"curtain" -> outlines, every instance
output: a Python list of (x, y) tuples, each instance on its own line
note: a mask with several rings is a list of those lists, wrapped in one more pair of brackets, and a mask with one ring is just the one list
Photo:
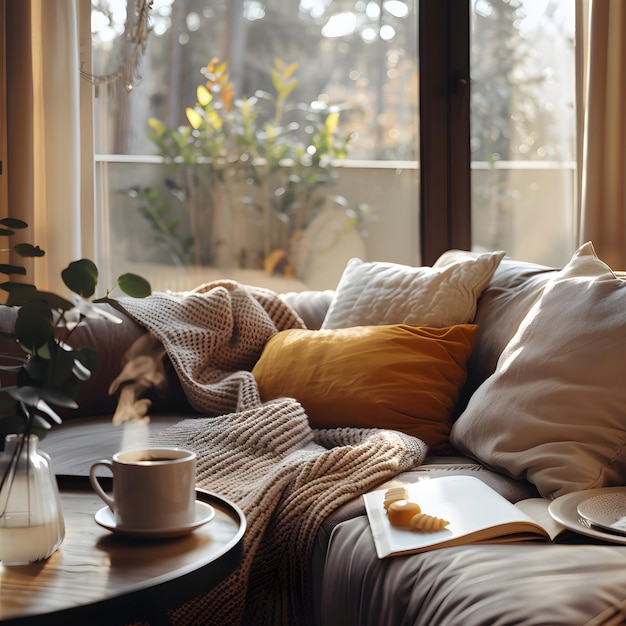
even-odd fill
[[(27, 279), (42, 289), (65, 292), (59, 273), (71, 261), (86, 256), (91, 257), (93, 250), (93, 151), (91, 125), (91, 84), (80, 80), (81, 20), (89, 34), (90, 2), (83, 0), (21, 0), (7, 3), (7, 135), (8, 215), (25, 220), (30, 226), (20, 239), (40, 246), (46, 253), (45, 257), (19, 262), (27, 266)], [(91, 43), (88, 37), (83, 46), (83, 53), (89, 55)]]
[(591, 240), (600, 258), (615, 270), (626, 270), (626, 2), (622, 0), (579, 0), (578, 13), (578, 77), (580, 81), (578, 96), (579, 113), (578, 120), (579, 152), (579, 221), (578, 235), (579, 243)]

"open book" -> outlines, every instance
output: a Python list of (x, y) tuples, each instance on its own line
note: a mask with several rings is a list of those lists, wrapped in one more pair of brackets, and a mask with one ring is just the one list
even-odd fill
[(409, 500), (418, 503), (424, 513), (448, 520), (449, 524), (443, 531), (427, 532), (395, 527), (390, 524), (383, 505), (385, 489), (365, 494), (364, 499), (378, 557), (383, 558), (396, 555), (421, 552), (444, 547), (482, 543), (498, 543), (531, 540), (552, 540), (565, 528), (550, 516), (548, 509), (551, 500), (539, 498), (533, 498), (513, 504), (479, 479), (471, 476), (448, 476), (423, 480), (406, 486), (409, 494)]

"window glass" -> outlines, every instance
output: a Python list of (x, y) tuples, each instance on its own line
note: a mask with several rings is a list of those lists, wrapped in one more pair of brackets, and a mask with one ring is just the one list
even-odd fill
[(573, 253), (574, 239), (573, 213), (575, 205), (575, 99), (574, 0), (472, 0), (471, 58), (472, 237), (474, 249), (505, 249), (510, 256), (558, 267), (567, 262)]
[[(418, 133), (417, 0), (351, 1), (331, 0), (154, 0), (147, 48), (138, 71), (142, 78), (129, 90), (102, 85), (96, 89), (95, 108), (99, 265), (115, 275), (123, 271), (138, 271), (150, 278), (154, 288), (185, 289), (215, 278), (227, 278), (284, 289), (334, 288), (349, 257), (418, 263)], [(104, 76), (118, 68), (124, 43), (126, 0), (92, 0), (93, 73)]]

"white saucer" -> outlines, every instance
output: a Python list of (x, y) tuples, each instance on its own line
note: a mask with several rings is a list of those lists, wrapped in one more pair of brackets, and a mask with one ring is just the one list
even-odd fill
[(170, 528), (160, 528), (150, 529), (122, 527), (117, 525), (114, 514), (108, 506), (103, 507), (95, 515), (95, 521), (101, 526), (114, 533), (127, 536), (149, 538), (172, 538), (186, 535), (210, 521), (215, 515), (215, 509), (210, 505), (200, 500), (196, 500), (195, 505), (195, 517), (193, 522), (178, 527)]
[(583, 535), (596, 538), (615, 543), (626, 544), (626, 535), (617, 534), (614, 532), (607, 532), (596, 526), (589, 526), (582, 521), (577, 506), (588, 498), (600, 495), (619, 493), (625, 491), (625, 487), (608, 487), (602, 488), (578, 491), (561, 496), (550, 503), (549, 507), (549, 511), (552, 517), (569, 529)]

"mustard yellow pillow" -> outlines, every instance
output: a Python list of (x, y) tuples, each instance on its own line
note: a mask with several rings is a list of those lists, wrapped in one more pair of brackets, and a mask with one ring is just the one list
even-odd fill
[(422, 439), (433, 452), (444, 453), (449, 451), (448, 439), (451, 426), (451, 414), (466, 378), (466, 365), (472, 349), (478, 327), (472, 323), (441, 328), (420, 327), (402, 324), (367, 326), (320, 330), (293, 329), (279, 332), (268, 341), (253, 371), (263, 401), (284, 397), (294, 398), (302, 404), (313, 428), (372, 427), (398, 430)]

